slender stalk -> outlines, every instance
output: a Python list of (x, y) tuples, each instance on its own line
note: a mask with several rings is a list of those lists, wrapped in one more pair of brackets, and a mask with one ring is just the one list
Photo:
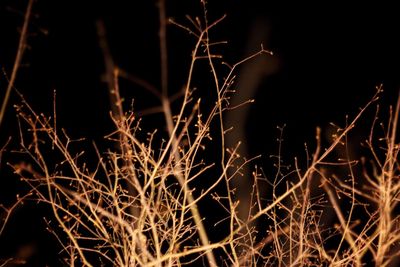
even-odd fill
[[(160, 41), (161, 73), (162, 103), (163, 109), (168, 131), (172, 142), (173, 151), (175, 151), (174, 156), (176, 162), (180, 162), (181, 158), (177, 148), (179, 145), (176, 138), (174, 129), (173, 118), (169, 101), (168, 92), (168, 53), (167, 46), (166, 23), (167, 22), (166, 13), (165, 0), (159, 0), (159, 7), (160, 33), (159, 35)], [(195, 200), (185, 179), (179, 170), (176, 173), (176, 177), (178, 181), (183, 188), (184, 193), (187, 195), (187, 201), (199, 234), (201, 244), (206, 247), (210, 242)], [(212, 250), (206, 250), (206, 256), (211, 267), (215, 267), (217, 266), (215, 258)], [(187, 95), (189, 88), (187, 88), (185, 95)]]
[(28, 30), (29, 23), (31, 15), (32, 8), (34, 0), (29, 0), (25, 14), (24, 21), (22, 29), (20, 36), (18, 47), (14, 63), (11, 75), (6, 91), (0, 111), (0, 128), (3, 121), (11, 92), (14, 86), (17, 75), (21, 62), (24, 53), (26, 48), (26, 42)]

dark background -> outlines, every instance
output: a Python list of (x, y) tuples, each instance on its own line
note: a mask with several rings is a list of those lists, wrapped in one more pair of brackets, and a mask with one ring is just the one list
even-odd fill
[[(393, 6), (377, 3), (352, 6), (334, 1), (323, 4), (287, 4), (278, 6), (262, 1), (209, 1), (209, 18), (211, 22), (227, 13), (227, 18), (214, 30), (215, 41), (228, 40), (228, 44), (218, 48), (227, 62), (234, 63), (259, 49), (259, 44), (249, 44), (250, 32), (255, 31), (267, 31), (263, 47), (274, 52), (275, 71), (262, 77), (246, 126), (249, 155), (263, 154), (262, 165), (270, 164), (268, 156), (276, 152), (277, 125), (286, 124), (284, 149), (288, 160), (304, 153), (303, 142), (313, 142), (316, 125), (326, 129), (331, 121), (344, 125), (346, 113), (353, 117), (374, 94), (376, 85), (382, 84), (385, 91), (382, 98), (383, 110), (387, 110), (389, 104), (395, 103), (399, 90), (400, 50), (400, 17)], [(57, 113), (59, 126), (67, 129), (71, 136), (99, 140), (112, 130), (108, 112), (110, 107), (106, 84), (101, 80), (104, 70), (103, 59), (96, 32), (96, 21), (101, 20), (105, 24), (111, 52), (117, 65), (159, 87), (158, 11), (155, 1), (62, 1), (39, 0), (34, 3), (32, 23), (29, 28), (28, 46), (15, 86), (38, 112), (52, 114), (53, 90), (57, 90)], [(56, 266), (55, 260), (45, 255), (55, 254), (58, 250), (53, 239), (44, 229), (43, 217), (46, 209), (27, 204), (15, 214), (4, 236), (0, 238), (1, 252), (0, 259), (15, 255), (21, 246), (35, 247), (30, 266), (42, 266), (46, 263)], [(27, 1), (1, 0), (0, 5), (0, 68), (10, 75)], [(185, 83), (191, 50), (195, 39), (173, 25), (168, 25), (170, 85), (171, 94), (178, 91)], [(0, 171), (2, 203), (11, 203), (19, 185), (6, 163), (16, 159), (11, 151), (18, 143), (16, 119), (13, 105), (21, 100), (13, 92), (0, 133), (2, 146), (9, 136), (13, 137), (11, 145), (2, 155)], [(202, 16), (200, 1), (167, 0), (167, 15), (186, 25), (185, 15)], [(128, 104), (134, 97), (136, 110), (142, 111), (158, 102), (138, 86), (123, 81), (120, 88)], [(149, 116), (147, 126), (154, 128), (158, 120), (157, 116)], [(2, 73), (0, 80), (0, 92), (5, 92), (7, 81)], [(371, 121), (367, 117), (360, 127), (368, 129)]]

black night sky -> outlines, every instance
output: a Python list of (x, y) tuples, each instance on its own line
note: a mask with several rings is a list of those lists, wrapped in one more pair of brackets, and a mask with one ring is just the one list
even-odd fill
[[(287, 149), (286, 160), (304, 153), (303, 142), (313, 143), (316, 125), (326, 129), (330, 122), (345, 124), (345, 115), (353, 116), (374, 95), (376, 86), (383, 84), (384, 92), (381, 102), (384, 110), (396, 101), (400, 86), (400, 17), (395, 7), (378, 2), (350, 6), (344, 2), (332, 1), (316, 4), (293, 4), (286, 1), (278, 6), (269, 1), (220, 0), (210, 0), (208, 6), (210, 22), (226, 14), (226, 18), (215, 29), (213, 35), (217, 41), (229, 41), (218, 49), (228, 63), (234, 63), (259, 50), (261, 43), (274, 54), (266, 66), (267, 70), (260, 77), (254, 97), (256, 101), (249, 109), (249, 116), (244, 124), (249, 155), (262, 154), (261, 164), (270, 164), (268, 156), (276, 151), (277, 126), (286, 124), (284, 149)], [(110, 107), (106, 83), (102, 82), (104, 70), (103, 56), (99, 44), (96, 29), (96, 21), (102, 21), (105, 25), (111, 53), (116, 64), (121, 68), (159, 87), (160, 79), (158, 29), (158, 12), (155, 0), (139, 1), (66, 1), (36, 0), (33, 7), (33, 17), (29, 28), (28, 49), (25, 53), (15, 86), (38, 112), (52, 114), (53, 102), (53, 91), (56, 90), (58, 124), (75, 137), (85, 137), (99, 141), (112, 130), (109, 114)], [(57, 266), (57, 261), (46, 257), (46, 253), (58, 252), (57, 244), (46, 231), (42, 218), (46, 209), (27, 204), (16, 212), (0, 241), (0, 259), (14, 255), (20, 246), (35, 246), (30, 266)], [(3, 72), (10, 75), (18, 42), (19, 34), (27, 1), (21, 0), (0, 0), (0, 100), (8, 84)], [(21, 101), (16, 93), (12, 93), (4, 121), (0, 129), (0, 147), (11, 135), (12, 141), (1, 157), (0, 168), (0, 200), (4, 203), (10, 203), (20, 185), (6, 163), (17, 159), (11, 151), (19, 144), (15, 111), (12, 106)], [(185, 82), (192, 48), (195, 39), (172, 24), (167, 27), (169, 53), (170, 95), (178, 92)], [(126, 81), (121, 81), (121, 91), (128, 108), (133, 98), (135, 110), (142, 111), (158, 103), (146, 91)], [(177, 22), (186, 23), (185, 15), (202, 16), (200, 0), (167, 0), (167, 16), (174, 18)], [(148, 115), (149, 127), (157, 127), (158, 116)], [(367, 118), (367, 123), (360, 128), (371, 126)]]

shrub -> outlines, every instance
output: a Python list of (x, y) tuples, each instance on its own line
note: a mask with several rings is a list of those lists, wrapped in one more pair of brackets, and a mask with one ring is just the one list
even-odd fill
[[(20, 126), (22, 149), (31, 159), (12, 164), (13, 170), (32, 188), (25, 198), (37, 200), (50, 206), (54, 220), (46, 218), (50, 230), (57, 238), (63, 248), (64, 261), (69, 265), (100, 266), (179, 266), (185, 264), (201, 264), (213, 266), (272, 266), (362, 266), (372, 259), (376, 266), (388, 266), (398, 260), (399, 227), (398, 214), (399, 170), (398, 159), (399, 145), (396, 141), (400, 97), (395, 109), (391, 109), (389, 118), (381, 138), (376, 137), (377, 114), (373, 121), (366, 145), (370, 151), (370, 161), (349, 158), (349, 134), (363, 115), (378, 99), (382, 91), (381, 87), (354, 119), (347, 121), (345, 126), (335, 128), (335, 133), (327, 146), (321, 143), (321, 129), (316, 129), (315, 148), (311, 152), (307, 147), (305, 160), (294, 160), (294, 169), (283, 165), (280, 148), (275, 159), (275, 175), (265, 176), (262, 169), (255, 167), (251, 175), (244, 173), (252, 183), (251, 208), (246, 219), (238, 215), (238, 202), (232, 180), (243, 179), (241, 171), (255, 159), (243, 159), (238, 153), (240, 142), (234, 147), (225, 147), (225, 136), (233, 129), (224, 124), (223, 115), (233, 108), (230, 104), (237, 67), (258, 56), (267, 56), (271, 54), (261, 46), (260, 51), (229, 67), (227, 75), (221, 79), (219, 70), (226, 68), (214, 50), (209, 34), (223, 18), (209, 23), (204, 1), (204, 19), (189, 19), (191, 27), (170, 21), (196, 38), (179, 110), (176, 114), (172, 111), (168, 92), (165, 29), (166, 24), (165, 9), (161, 8), (161, 55), (162, 80), (161, 92), (153, 92), (159, 97), (165, 121), (166, 132), (141, 129), (141, 121), (134, 109), (125, 112), (119, 90), (120, 70), (113, 63), (103, 42), (110, 94), (113, 104), (111, 115), (115, 128), (106, 138), (112, 145), (103, 150), (92, 144), (98, 159), (93, 165), (79, 145), (86, 140), (74, 140), (63, 130), (57, 128), (55, 114), (53, 118), (36, 113), (21, 94), (22, 103), (16, 107)], [(214, 90), (215, 106), (204, 105), (194, 88), (193, 80), (198, 62), (205, 62), (211, 72), (211, 84)], [(220, 205), (224, 213), (222, 217), (215, 214), (203, 213), (210, 198)], [(209, 238), (215, 227), (225, 235), (222, 239)], [(346, 158), (335, 160), (333, 153), (339, 149)], [(104, 36), (103, 28), (99, 24), (99, 35)], [(209, 220), (205, 224), (205, 216), (216, 217)]]

